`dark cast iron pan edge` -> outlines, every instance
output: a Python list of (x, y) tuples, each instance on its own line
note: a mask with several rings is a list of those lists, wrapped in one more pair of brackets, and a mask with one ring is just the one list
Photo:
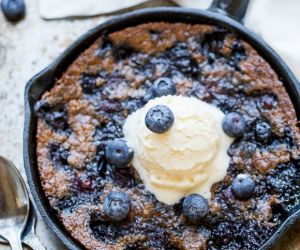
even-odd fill
[[(287, 90), (292, 100), (299, 119), (300, 109), (300, 87), (295, 77), (287, 66), (277, 54), (262, 40), (238, 22), (222, 14), (198, 9), (174, 8), (155, 8), (136, 11), (116, 17), (92, 29), (80, 37), (67, 49), (50, 65), (31, 79), (27, 84), (25, 90), (25, 106), (24, 141), (24, 149), (23, 147), (25, 169), (29, 185), (35, 202), (43, 218), (51, 229), (62, 241), (69, 249), (80, 249), (83, 247), (75, 240), (74, 240), (58, 221), (50, 207), (44, 193), (41, 185), (37, 168), (36, 157), (36, 118), (33, 113), (33, 108), (34, 104), (46, 90), (53, 86), (55, 79), (59, 78), (62, 73), (85, 48), (89, 47), (96, 38), (104, 32), (112, 32), (130, 26), (139, 24), (144, 22), (155, 21), (183, 22), (192, 23), (206, 23), (222, 25), (237, 32), (240, 36), (246, 40), (268, 61), (284, 83)], [(261, 250), (266, 249), (275, 243), (278, 239), (287, 229), (291, 225), (300, 217), (300, 205), (298, 209), (286, 219), (284, 223), (280, 226), (269, 240), (259, 248)], [(241, 18), (234, 18), (240, 21)]]

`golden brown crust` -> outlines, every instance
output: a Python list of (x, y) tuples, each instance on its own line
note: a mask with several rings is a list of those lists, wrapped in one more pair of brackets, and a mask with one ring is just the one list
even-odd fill
[[(225, 111), (233, 109), (228, 105), (232, 103), (252, 124), (254, 120), (266, 120), (271, 124), (274, 135), (282, 140), (288, 126), (294, 147), (287, 149), (280, 140), (281, 146), (266, 150), (256, 149), (252, 153), (247, 148), (251, 143), (246, 140), (231, 149), (231, 169), (222, 183), (214, 186), (214, 200), (210, 202), (211, 212), (209, 219), (219, 218), (226, 221), (223, 200), (232, 200), (243, 213), (243, 220), (255, 220), (263, 228), (271, 229), (277, 224), (269, 222), (273, 212), (268, 199), (269, 195), (245, 202), (234, 200), (229, 187), (233, 177), (238, 172), (247, 171), (261, 180), (280, 164), (284, 164), (299, 156), (300, 135), (294, 107), (282, 83), (272, 68), (248, 43), (237, 38), (235, 34), (231, 34), (219, 28), (208, 25), (194, 25), (179, 23), (174, 24), (161, 22), (143, 24), (135, 27), (131, 27), (99, 38), (72, 63), (49, 91), (45, 92), (42, 97), (53, 110), (62, 107), (66, 108), (68, 128), (63, 131), (52, 128), (43, 117), (38, 118), (37, 141), (37, 159), (41, 182), (50, 204), (57, 212), (62, 222), (71, 235), (88, 249), (122, 249), (130, 245), (149, 240), (145, 234), (122, 235), (115, 243), (100, 241), (91, 228), (91, 215), (96, 212), (102, 213), (102, 204), (104, 196), (113, 189), (125, 191), (130, 194), (133, 204), (128, 220), (133, 226), (145, 224), (152, 218), (158, 218), (159, 222), (168, 233), (171, 241), (179, 249), (206, 249), (208, 237), (201, 232), (195, 233), (195, 226), (191, 226), (171, 208), (167, 208), (153, 200), (141, 184), (128, 188), (116, 182), (106, 182), (99, 193), (98, 203), (79, 204), (71, 208), (61, 207), (61, 201), (68, 200), (76, 190), (80, 178), (86, 174), (87, 165), (91, 163), (97, 155), (99, 146), (95, 137), (99, 129), (101, 134), (115, 114), (119, 120), (125, 119), (130, 110), (123, 107), (129, 101), (140, 102), (147, 94), (147, 89), (151, 84), (151, 80), (169, 74), (166, 61), (158, 60), (153, 63), (148, 61), (168, 52), (182, 42), (188, 44), (188, 51), (192, 61), (201, 67), (201, 76), (190, 76), (194, 72), (182, 73), (181, 69), (185, 67), (185, 62), (177, 68), (178, 74), (173, 73), (172, 78), (177, 87), (177, 94), (191, 95), (221, 107)], [(92, 97), (85, 93), (81, 85), (82, 75), (96, 75), (95, 86), (99, 91)], [(204, 37), (214, 32), (225, 33), (225, 38), (221, 46), (213, 39), (210, 44), (205, 44)], [(238, 58), (236, 62), (230, 61), (236, 41), (244, 48), (246, 58)], [(68, 151), (68, 156), (58, 160), (60, 164), (58, 168), (52, 155), (63, 148)], [(260, 102), (264, 95), (274, 96), (274, 103)], [(224, 89), (227, 85), (232, 88), (241, 90), (232, 97), (229, 89)], [(126, 58), (126, 53), (139, 53), (139, 57), (132, 59)], [(133, 170), (131, 174), (135, 182), (140, 183), (137, 175)], [(50, 145), (59, 145), (55, 152), (51, 154)], [(170, 68), (179, 59), (170, 57)], [(98, 77), (99, 72), (105, 72), (104, 76)], [(216, 60), (213, 56), (219, 56), (221, 60)], [(147, 67), (151, 64), (151, 68), (147, 74)], [(106, 80), (106, 74), (110, 74), (110, 79)], [(134, 222), (135, 218), (140, 218), (140, 222)], [(141, 66), (144, 70), (135, 70)], [(88, 180), (86, 186), (93, 181)], [(118, 133), (116, 130), (108, 133)], [(225, 244), (225, 239), (219, 240)], [(180, 225), (177, 229), (174, 225)]]

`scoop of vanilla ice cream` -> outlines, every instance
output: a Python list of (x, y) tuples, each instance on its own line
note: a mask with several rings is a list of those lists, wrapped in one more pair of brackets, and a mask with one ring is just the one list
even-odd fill
[[(219, 109), (195, 98), (179, 96), (163, 96), (163, 97), (152, 99), (142, 108), (128, 116), (123, 128), (124, 135), (128, 142), (133, 148), (134, 152), (133, 165), (139, 174), (147, 189), (155, 195), (158, 200), (166, 204), (172, 204), (178, 201), (183, 197), (192, 193), (198, 193), (209, 199), (211, 194), (210, 189), (213, 184), (221, 180), (225, 177), (227, 169), (229, 165), (229, 157), (226, 152), (233, 140), (225, 134), (222, 129), (222, 122), (224, 115)], [(175, 119), (174, 123), (168, 131), (162, 134), (158, 134), (154, 133), (147, 128), (145, 124), (145, 118), (146, 114), (150, 108), (157, 105), (166, 105), (173, 111)]]

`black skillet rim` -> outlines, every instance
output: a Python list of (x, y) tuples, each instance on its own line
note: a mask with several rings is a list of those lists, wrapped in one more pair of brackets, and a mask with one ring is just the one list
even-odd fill
[[(131, 12), (113, 18), (101, 24), (82, 35), (51, 64), (46, 68), (32, 78), (27, 84), (25, 90), (25, 117), (23, 142), (24, 164), (28, 182), (33, 198), (38, 209), (44, 220), (52, 230), (69, 249), (82, 249), (82, 247), (63, 227), (51, 210), (40, 183), (36, 160), (36, 118), (33, 113), (33, 108), (34, 104), (40, 97), (43, 92), (53, 86), (54, 80), (58, 78), (66, 68), (85, 48), (89, 47), (103, 31), (109, 33), (130, 26), (152, 21), (180, 22), (193, 23), (202, 23), (222, 26), (234, 31), (251, 44), (258, 52), (262, 56), (267, 60), (283, 82), (296, 110), (297, 117), (300, 118), (300, 85), (288, 66), (284, 62), (263, 40), (242, 25), (238, 22), (224, 15), (204, 10), (173, 7), (159, 7), (157, 8), (145, 9)], [(300, 203), (295, 210), (275, 232), (258, 250), (266, 249), (275, 244), (279, 238), (300, 216)]]

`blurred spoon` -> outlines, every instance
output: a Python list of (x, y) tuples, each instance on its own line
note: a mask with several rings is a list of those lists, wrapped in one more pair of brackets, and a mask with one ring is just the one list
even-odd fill
[[(32, 204), (32, 202), (30, 202), (30, 212), (27, 225), (26, 226), (24, 232), (23, 230), (22, 238), (21, 238), (23, 243), (24, 243), (32, 249), (35, 250), (46, 250), (40, 242), (35, 233), (36, 219), (37, 221), (35, 209)], [(3, 244), (8, 244), (8, 243), (5, 239), (0, 236), (0, 243)]]
[(26, 231), (26, 235), (24, 235), (23, 240), (24, 243), (32, 249), (35, 250), (45, 250), (44, 246), (41, 243), (37, 237), (35, 233), (36, 220), (36, 216), (34, 208), (32, 204), (31, 203), (30, 210), (30, 222), (28, 226), (27, 225), (28, 231)]
[(29, 198), (27, 193), (25, 184), (23, 180), (15, 166), (10, 162), (4, 158), (0, 156), (0, 235), (4, 238), (9, 241), (10, 245), (13, 250), (22, 250), (21, 235), (24, 229), (28, 219), (29, 211)]

